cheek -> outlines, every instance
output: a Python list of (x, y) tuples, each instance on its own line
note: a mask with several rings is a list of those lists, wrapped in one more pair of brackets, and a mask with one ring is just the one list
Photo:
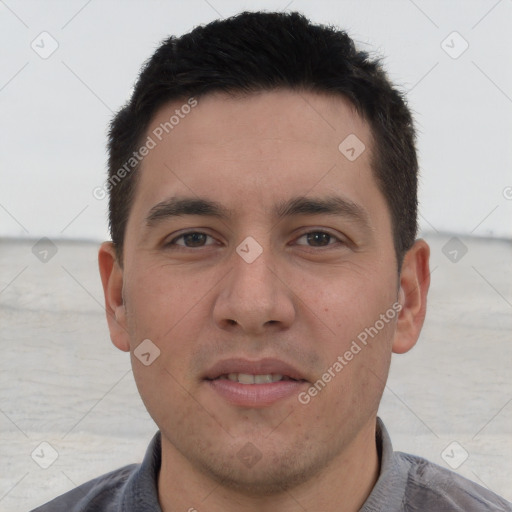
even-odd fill
[[(325, 344), (323, 357), (324, 363), (323, 373), (318, 375), (318, 379), (309, 389), (316, 388), (318, 392), (313, 391), (314, 396), (311, 400), (312, 412), (320, 417), (328, 413), (335, 430), (335, 425), (357, 424), (360, 418), (367, 418), (369, 414), (377, 411), (385, 386), (391, 358), (391, 343), (394, 330), (394, 325), (391, 321), (380, 330), (369, 330), (374, 327), (375, 321), (367, 330), (347, 329), (357, 334), (338, 337)], [(362, 332), (364, 336), (357, 336)]]
[(193, 326), (186, 320), (202, 308), (202, 303), (213, 286), (205, 276), (193, 277), (188, 273), (181, 272), (178, 268), (164, 265), (160, 265), (131, 275), (131, 279), (127, 288), (127, 296), (129, 301), (128, 314), (132, 335), (136, 338), (149, 338), (157, 342), (174, 338), (176, 331), (183, 329), (184, 325)]
[[(331, 334), (330, 338), (342, 344), (356, 338), (359, 334), (372, 326), (379, 320), (380, 316), (389, 310), (396, 299), (396, 277), (388, 271), (387, 276), (380, 272), (352, 265), (337, 269), (324, 278), (314, 275), (304, 277), (296, 293), (300, 297), (304, 310), (314, 314), (317, 323), (325, 326)], [(388, 331), (379, 324), (379, 331)], [(390, 322), (386, 322), (386, 329)]]
[[(211, 316), (212, 300), (220, 277), (203, 273), (192, 277), (188, 272), (181, 271), (176, 267), (161, 265), (132, 276), (127, 294), (130, 299), (127, 314), (135, 379), (145, 402), (152, 400), (157, 407), (160, 399), (162, 404), (169, 398), (164, 395), (158, 398), (158, 390), (164, 390), (172, 396), (178, 396), (183, 389), (189, 390), (193, 393), (197, 384), (189, 370), (193, 365), (197, 347), (201, 339), (201, 333)], [(158, 358), (148, 367), (143, 366), (133, 353), (142, 341), (147, 339), (155, 344), (159, 351)]]
[(377, 405), (384, 386), (391, 358), (391, 349), (397, 316), (396, 310), (391, 307), (396, 299), (395, 276), (388, 271), (388, 278), (369, 272), (356, 272), (352, 269), (346, 271), (319, 288), (317, 280), (315, 287), (313, 282), (303, 281), (302, 293), (307, 294), (307, 290), (322, 290), (309, 296), (307, 304), (315, 314), (308, 312), (306, 306), (303, 313), (309, 316), (312, 336), (324, 333), (318, 343), (324, 365), (324, 371), (336, 374), (327, 385), (331, 390), (323, 396), (329, 399), (335, 408), (351, 408), (366, 407), (365, 402)]
[(198, 429), (190, 425), (190, 418), (195, 418), (194, 423), (209, 428), (210, 432), (218, 425), (215, 421), (215, 411), (209, 409), (208, 404), (203, 404), (194, 398), (194, 390), (186, 379), (186, 375), (179, 374), (182, 363), (177, 368), (170, 366), (162, 355), (149, 366), (144, 366), (137, 360), (132, 361), (135, 381), (141, 397), (149, 413), (158, 426), (170, 428), (169, 437), (171, 439), (182, 436), (192, 435)]

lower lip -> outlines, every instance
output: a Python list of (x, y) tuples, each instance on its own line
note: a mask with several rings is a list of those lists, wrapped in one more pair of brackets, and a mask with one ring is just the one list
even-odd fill
[(294, 395), (297, 396), (304, 387), (307, 387), (307, 382), (303, 381), (293, 381), (293, 380), (259, 384), (244, 384), (226, 379), (207, 380), (206, 382), (215, 392), (219, 394), (233, 405), (249, 407), (262, 407), (271, 405), (279, 400), (287, 398)]

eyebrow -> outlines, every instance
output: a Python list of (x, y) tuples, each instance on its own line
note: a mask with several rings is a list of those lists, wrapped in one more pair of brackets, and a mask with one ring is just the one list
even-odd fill
[[(347, 199), (337, 196), (331, 196), (319, 198), (299, 196), (276, 204), (273, 210), (273, 216), (279, 220), (300, 215), (319, 215), (324, 214), (344, 217), (357, 222), (367, 228), (370, 227), (369, 215), (363, 207)], [(168, 218), (190, 215), (219, 218), (223, 221), (234, 217), (234, 212), (217, 202), (204, 198), (172, 197), (157, 204), (151, 208), (146, 218), (146, 226), (150, 229)]]
[(146, 218), (146, 226), (153, 227), (157, 224), (166, 219), (179, 216), (194, 215), (215, 217), (223, 219), (231, 217), (230, 211), (219, 203), (211, 200), (200, 198), (172, 197), (157, 204), (150, 210)]

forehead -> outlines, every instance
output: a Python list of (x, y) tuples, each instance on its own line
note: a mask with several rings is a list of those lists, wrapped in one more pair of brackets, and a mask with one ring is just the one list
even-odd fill
[[(209, 94), (196, 100), (187, 99), (167, 104), (156, 113), (146, 133), (154, 142), (154, 146), (143, 159), (132, 211), (134, 218), (141, 220), (152, 206), (174, 195), (208, 197), (241, 214), (270, 211), (272, 206), (293, 196), (336, 192), (356, 203), (370, 200), (367, 194), (379, 194), (371, 170), (371, 131), (366, 122), (358, 115), (350, 102), (342, 96), (280, 90), (235, 97), (219, 93)], [(372, 202), (369, 209), (383, 207), (383, 197)]]
[[(322, 156), (326, 159), (340, 156), (338, 145), (347, 135), (354, 134), (370, 143), (370, 129), (356, 111), (352, 104), (343, 96), (284, 90), (275, 90), (234, 96), (223, 93), (213, 93), (193, 100), (198, 106), (187, 109), (190, 99), (168, 104), (160, 109), (155, 116), (148, 131), (149, 135), (157, 134), (162, 140), (151, 156), (155, 156), (174, 146), (175, 155), (179, 157), (180, 146), (184, 143), (192, 150), (207, 147), (221, 157), (239, 157), (245, 160), (278, 159), (281, 155), (281, 148), (285, 151), (287, 160), (291, 157), (289, 151), (294, 144), (298, 159), (306, 152), (313, 157)], [(169, 120), (175, 125), (169, 127)]]

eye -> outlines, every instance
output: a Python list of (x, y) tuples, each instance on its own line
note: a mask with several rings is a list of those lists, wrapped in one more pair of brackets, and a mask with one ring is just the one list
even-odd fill
[[(208, 239), (214, 240), (211, 236), (201, 232), (187, 232), (189, 233), (184, 233), (176, 237), (169, 242), (165, 244), (166, 247), (171, 246), (179, 246), (189, 248), (202, 247), (208, 245), (213, 245), (212, 243), (206, 244)], [(181, 239), (182, 243), (178, 243)]]
[[(205, 233), (196, 231), (190, 231), (192, 232), (183, 233), (173, 239), (169, 242), (165, 244), (165, 247), (176, 246), (187, 248), (197, 248), (211, 245), (215, 245), (215, 241), (213, 237)], [(298, 245), (313, 247), (327, 247), (345, 243), (341, 239), (326, 231), (318, 230), (305, 233), (295, 240)]]
[[(339, 243), (343, 243), (339, 238), (328, 232), (319, 230), (315, 230), (304, 234), (298, 238), (296, 242), (300, 245), (308, 245), (312, 247), (325, 247), (335, 245), (337, 241)], [(305, 239), (306, 243), (300, 243), (298, 242), (303, 239)]]

